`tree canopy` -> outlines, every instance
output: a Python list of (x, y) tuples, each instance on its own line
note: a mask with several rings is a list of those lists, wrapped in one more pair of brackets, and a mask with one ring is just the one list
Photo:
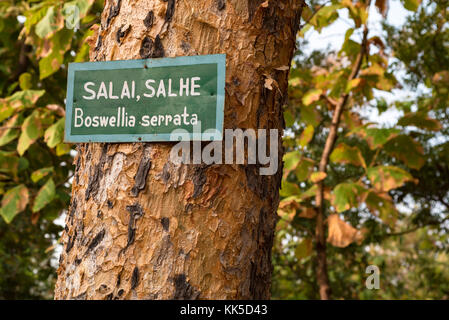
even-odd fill
[[(304, 24), (298, 39), (298, 51), (291, 71), (289, 99), (285, 114), (288, 129), (284, 141), (287, 152), (284, 158), (284, 175), (279, 212), (280, 217), (274, 254), (275, 271), (273, 293), (276, 298), (319, 298), (316, 269), (317, 253), (313, 246), (317, 232), (317, 200), (322, 196), (326, 238), (329, 281), (333, 298), (356, 299), (448, 298), (447, 283), (449, 274), (444, 267), (448, 262), (448, 237), (447, 138), (447, 49), (447, 1), (402, 1), (402, 5), (411, 12), (401, 27), (390, 25), (387, 19), (389, 1), (314, 1), (303, 14)], [(308, 52), (307, 48), (313, 43), (313, 38), (307, 39), (308, 32), (332, 27), (337, 20), (347, 16), (348, 27), (340, 49)], [(379, 266), (381, 274), (380, 290), (370, 290), (365, 287), (366, 269), (370, 265)], [(384, 17), (380, 26), (370, 23), (373, 13)], [(379, 119), (385, 113), (393, 114), (387, 123), (382, 123)], [(332, 145), (328, 143), (333, 131), (337, 131)], [(341, 117), (336, 118), (340, 107)]]

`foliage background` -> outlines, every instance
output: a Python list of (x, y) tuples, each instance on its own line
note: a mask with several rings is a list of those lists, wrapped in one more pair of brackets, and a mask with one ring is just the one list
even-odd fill
[[(388, 8), (392, 1), (313, 1), (303, 16), (309, 23), (303, 27), (298, 39), (299, 47), (290, 76), (289, 102), (285, 114), (288, 131), (284, 141), (286, 150), (280, 217), (273, 256), (274, 263), (273, 296), (280, 299), (319, 299), (317, 240), (317, 190), (322, 187), (324, 200), (323, 211), (327, 247), (326, 254), (331, 297), (337, 299), (445, 299), (449, 298), (448, 281), (448, 145), (448, 40), (448, 1), (404, 1), (400, 3), (411, 12), (403, 26), (395, 27), (387, 23)], [(331, 28), (344, 15), (348, 26), (342, 46), (337, 50), (310, 51), (304, 36), (311, 29)], [(335, 142), (331, 150), (325, 170), (318, 170), (331, 129), (331, 121), (339, 104), (345, 98)], [(367, 290), (365, 283), (368, 275), (365, 271), (370, 264), (380, 267), (380, 290)], [(374, 26), (369, 23), (373, 12), (382, 15), (383, 21)], [(356, 74), (358, 58), (362, 54), (362, 61)], [(378, 121), (387, 114), (391, 115), (388, 121)]]
[[(448, 0), (427, 1), (401, 0), (402, 5), (412, 13), (401, 28), (389, 25), (386, 19), (373, 30), (369, 23), (373, 10), (387, 18), (390, 0), (310, 0), (304, 9), (298, 47), (290, 74), (289, 101), (285, 108), (286, 131), (284, 145), (286, 150), (279, 217), (273, 254), (273, 299), (318, 299), (323, 282), (318, 279), (323, 272), (318, 266), (320, 259), (319, 242), (326, 239), (324, 254), (332, 299), (389, 299), (420, 298), (449, 299), (448, 237), (449, 177), (448, 109), (449, 55)], [(62, 228), (56, 219), (64, 214), (70, 200), (70, 179), (73, 173), (73, 147), (62, 142), (67, 63), (88, 61), (89, 38), (99, 21), (104, 1), (85, 0), (63, 1), (19, 1), (7, 0), (0, 3), (0, 299), (52, 299), (58, 242)], [(342, 47), (337, 50), (310, 50), (314, 38), (306, 41), (308, 33), (333, 27), (343, 15), (349, 23)], [(366, 266), (375, 264), (381, 269), (381, 290), (366, 290)], [(375, 115), (390, 114), (395, 114), (389, 126), (378, 121)], [(334, 144), (324, 148), (332, 130), (336, 132)], [(338, 125), (331, 126), (341, 106)], [(393, 99), (385, 99), (381, 92), (392, 93)], [(407, 96), (399, 92), (414, 93)]]
[(0, 213), (0, 299), (52, 298), (55, 279), (56, 256), (53, 250), (59, 238), (62, 227), (54, 221), (68, 207), (70, 200), (70, 178), (73, 173), (73, 157), (72, 146), (63, 143), (64, 117), (64, 103), (67, 79), (66, 74), (68, 62), (88, 61), (89, 46), (85, 39), (93, 32), (89, 28), (99, 21), (99, 15), (104, 7), (102, 1), (83, 0), (67, 1), (0, 1), (0, 158), (0, 193), (2, 197)]

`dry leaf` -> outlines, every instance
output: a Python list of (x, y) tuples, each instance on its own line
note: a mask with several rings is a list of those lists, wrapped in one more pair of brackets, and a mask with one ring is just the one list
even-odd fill
[(45, 107), (48, 109), (54, 111), (60, 116), (65, 116), (65, 112), (64, 108), (57, 104), (49, 104)]
[(31, 221), (33, 225), (36, 225), (37, 221), (38, 222), (40, 215), (40, 213), (38, 212), (33, 212), (31, 215)]
[(299, 209), (299, 204), (296, 200), (292, 199), (290, 200), (284, 200), (279, 203), (279, 207), (278, 214), (282, 219), (287, 221), (290, 222), (293, 220), (296, 214), (296, 210)]
[(378, 8), (380, 12), (384, 18), (387, 16), (388, 10), (388, 1), (386, 0), (376, 0), (375, 4)]
[(328, 217), (328, 236), (327, 241), (334, 246), (342, 248), (346, 247), (352, 243), (356, 241), (359, 245), (364, 237), (364, 232), (360, 230), (355, 229), (350, 225), (339, 218), (338, 214), (333, 214)]
[(324, 199), (330, 201), (331, 201), (332, 196), (331, 193), (332, 189), (328, 187), (325, 187), (324, 190)]
[(315, 218), (316, 214), (316, 212), (314, 208), (306, 207), (304, 207), (300, 214), (298, 216), (302, 218), (311, 219)]

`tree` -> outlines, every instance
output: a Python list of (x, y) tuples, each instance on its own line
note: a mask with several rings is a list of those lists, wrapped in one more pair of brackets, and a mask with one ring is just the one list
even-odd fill
[[(268, 298), (271, 273), (271, 249), (276, 218), (281, 171), (272, 176), (259, 176), (258, 165), (174, 165), (168, 161), (171, 143), (107, 144), (78, 144), (71, 204), (67, 217), (55, 295), (55, 299), (128, 299), (132, 298), (177, 299), (213, 298), (217, 299)], [(90, 60), (107, 60), (153, 58), (219, 53), (227, 53), (225, 128), (255, 128), (278, 129), (281, 140), (283, 125), (283, 107), (286, 97), (288, 75), (302, 6), (300, 1), (198, 1), (194, 2), (144, 0), (127, 3), (119, 1), (107, 2), (96, 34), (91, 40)]]
[[(316, 184), (321, 181), (324, 188), (323, 225), (327, 281), (322, 287), (335, 299), (448, 299), (449, 202), (448, 109), (448, 0), (401, 0), (410, 15), (402, 26), (389, 26), (386, 19), (381, 25), (373, 15), (395, 16), (395, 12), (388, 13), (389, 1), (371, 1), (371, 11), (364, 0), (339, 1), (309, 0), (303, 11), (296, 52), (289, 77), (289, 98), (284, 109), (287, 129), (283, 139), (286, 151), (278, 221), (274, 240), (272, 297), (279, 299), (320, 299), (319, 276), (316, 229)], [(66, 72), (67, 63), (89, 60), (89, 43), (95, 48), (97, 37), (86, 39), (97, 28), (104, 5), (102, 0), (40, 1), (7, 0), (0, 3), (0, 270), (0, 299), (52, 298), (62, 228), (56, 218), (67, 213), (74, 170), (72, 146), (62, 142)], [(151, 195), (152, 202), (169, 197), (176, 200), (175, 193), (189, 186), (196, 195), (188, 200), (187, 209), (197, 208), (188, 225), (203, 223), (205, 217), (211, 219), (207, 201), (218, 202), (223, 195), (233, 194), (232, 203), (249, 204), (232, 193), (240, 176), (232, 176), (236, 171), (254, 167), (237, 165), (226, 169), (224, 181), (219, 181), (218, 166), (179, 167), (179, 171), (206, 170), (204, 177), (189, 180), (184, 177), (182, 186), (166, 175), (167, 191)], [(274, 99), (269, 88), (262, 90), (262, 84), (277, 90), (278, 78), (287, 67), (281, 66), (255, 85), (228, 82), (228, 99), (233, 99), (228, 114), (232, 127), (253, 127), (255, 98), (247, 92), (264, 93), (263, 99)], [(192, 25), (171, 21), (160, 35), (167, 56), (185, 45), (188, 54), (211, 39), (222, 39), (224, 32), (207, 31), (209, 21), (197, 15)], [(109, 50), (119, 52), (124, 44), (139, 59), (140, 42), (134, 39), (133, 27), (142, 20), (135, 19), (131, 28), (117, 24), (124, 11), (117, 9), (117, 1), (107, 4), (103, 26), (112, 12), (110, 34), (116, 33), (122, 44), (113, 49), (112, 39), (107, 40)], [(341, 48), (310, 52), (307, 39), (317, 42), (310, 30), (333, 29), (343, 19), (348, 28)], [(335, 109), (333, 105), (347, 91), (349, 96), (340, 120), (337, 138), (326, 169), (326, 177), (317, 173)], [(145, 201), (162, 181), (155, 176), (165, 164), (153, 154), (145, 187), (135, 199)], [(347, 86), (350, 71), (361, 48), (366, 19), (370, 28), (367, 38), (368, 48), (358, 77)], [(380, 290), (368, 290), (365, 285), (369, 264), (380, 267)], [(158, 223), (168, 225), (171, 241), (179, 242), (181, 232), (172, 237), (173, 226), (184, 226), (170, 214), (168, 222), (163, 214), (154, 218), (154, 229)], [(376, 175), (373, 165), (384, 169), (376, 171), (390, 184), (395, 178), (395, 188), (380, 193), (374, 179)], [(144, 13), (141, 17), (149, 27), (147, 43), (154, 42), (161, 26), (155, 29), (153, 15)], [(140, 244), (148, 223), (138, 218), (129, 233)], [(218, 6), (236, 8), (244, 21), (247, 5), (215, 1), (217, 18), (223, 15)], [(127, 224), (130, 217), (125, 205), (110, 214), (122, 224)], [(253, 73), (236, 72), (240, 83), (264, 72), (263, 64)], [(161, 267), (177, 266), (169, 247), (167, 261), (161, 258)], [(378, 124), (373, 115), (393, 115), (388, 125)], [(111, 168), (105, 160), (100, 183), (110, 178)], [(121, 227), (119, 241), (128, 243), (128, 228)], [(265, 209), (270, 207), (269, 187), (263, 193)], [(259, 39), (257, 55), (262, 55), (262, 45), (272, 51), (272, 47)], [(181, 38), (181, 28), (197, 30), (200, 36), (193, 38), (186, 29)], [(229, 269), (230, 256), (222, 255), (232, 277), (238, 269)], [(235, 252), (251, 252), (252, 245), (236, 247)], [(271, 181), (263, 176), (251, 185), (265, 185)], [(251, 108), (245, 121), (242, 110), (249, 100)], [(217, 229), (220, 237), (228, 227), (223, 223)], [(164, 9), (152, 12), (154, 16), (165, 17)], [(127, 171), (134, 188), (134, 172)], [(200, 53), (228, 51), (203, 49)], [(252, 22), (260, 18), (255, 9)], [(144, 281), (139, 265), (139, 282)], [(182, 204), (176, 204), (176, 210), (185, 209)], [(212, 243), (212, 236), (200, 238)], [(217, 284), (217, 278), (203, 283)], [(227, 215), (225, 222), (229, 224), (233, 218)], [(90, 244), (91, 237), (85, 237), (84, 243)], [(97, 246), (104, 246), (107, 235)], [(177, 278), (179, 285), (183, 283), (183, 276)], [(245, 58), (249, 52), (239, 49)], [(99, 218), (109, 212), (102, 209)], [(133, 250), (137, 257), (141, 246)], [(246, 230), (258, 223), (256, 219)], [(187, 272), (185, 280), (192, 283)], [(138, 162), (132, 167), (138, 172)], [(268, 26), (266, 17), (261, 24)], [(166, 283), (174, 285), (171, 277)]]
[[(330, 296), (339, 299), (408, 298), (446, 298), (449, 273), (444, 271), (443, 265), (447, 262), (448, 195), (447, 190), (447, 89), (447, 62), (432, 57), (447, 56), (447, 31), (443, 27), (447, 17), (447, 1), (424, 2), (421, 6), (419, 1), (403, 1), (404, 7), (412, 12), (405, 25), (398, 29), (383, 23), (386, 37), (374, 35), (366, 26), (375, 5), (380, 14), (387, 17), (388, 1), (347, 1), (313, 2), (310, 10), (303, 13), (310, 23), (301, 30), (302, 37), (308, 29), (320, 30), (331, 25), (346, 12), (350, 20), (341, 49), (336, 52), (313, 52), (309, 55), (300, 49), (290, 75), (289, 104), (285, 114), (289, 133), (284, 142), (287, 148), (279, 213), (282, 218), (277, 227), (274, 255), (274, 296), (278, 298), (325, 298)], [(370, 265), (377, 265), (381, 271), (381, 290), (370, 290), (365, 287), (366, 269)], [(372, 116), (363, 116), (372, 110), (380, 114), (388, 110), (395, 110), (397, 117), (392, 125), (382, 125)], [(388, 102), (380, 96), (379, 91), (395, 93), (404, 88), (413, 91), (416, 97), (394, 99)], [(335, 121), (340, 100), (347, 98), (339, 121)], [(328, 142), (333, 133), (337, 136), (334, 144)], [(357, 68), (361, 68), (356, 78), (350, 77)], [(300, 38), (300, 48), (305, 49), (307, 44)], [(363, 51), (364, 57), (360, 66), (358, 58)], [(321, 213), (325, 219), (323, 224), (318, 220)], [(330, 269), (322, 268), (325, 264), (332, 265)], [(316, 244), (325, 241), (321, 248)], [(321, 165), (327, 157), (326, 166)], [(336, 122), (338, 130), (333, 130)]]

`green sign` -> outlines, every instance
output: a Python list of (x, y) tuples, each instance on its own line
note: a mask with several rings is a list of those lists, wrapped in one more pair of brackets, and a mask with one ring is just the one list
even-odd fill
[[(69, 64), (66, 106), (66, 119), (65, 142), (126, 142), (149, 141), (172, 141), (181, 139), (190, 140), (222, 140), (223, 125), (225, 72), (225, 55), (212, 55), (154, 59), (98, 62), (74, 63)], [(172, 135), (174, 131), (179, 133)]]

